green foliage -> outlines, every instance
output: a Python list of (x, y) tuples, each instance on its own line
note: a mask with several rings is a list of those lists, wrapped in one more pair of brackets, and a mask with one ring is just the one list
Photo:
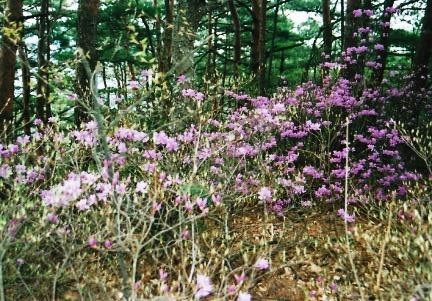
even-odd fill
[(390, 35), (390, 44), (394, 47), (398, 47), (406, 49), (409, 52), (414, 52), (416, 45), (417, 47), (418, 41), (418, 37), (415, 33), (400, 29), (392, 30), (392, 31)]

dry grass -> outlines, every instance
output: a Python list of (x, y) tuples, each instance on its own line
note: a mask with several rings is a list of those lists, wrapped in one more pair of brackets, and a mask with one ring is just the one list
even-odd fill
[[(359, 290), (356, 286), (347, 255), (343, 220), (337, 217), (334, 209), (328, 208), (320, 211), (307, 209), (289, 211), (283, 219), (266, 213), (258, 206), (246, 211), (231, 215), (228, 219), (228, 234), (220, 214), (209, 215), (199, 227), (199, 236), (197, 240), (199, 248), (197, 270), (206, 269), (221, 297), (228, 284), (234, 282), (233, 275), (245, 271), (248, 278), (239, 289), (249, 291), (256, 300), (360, 300)], [(429, 204), (393, 202), (377, 207), (369, 207), (367, 211), (357, 208), (357, 220), (350, 235), (354, 259), (367, 300), (409, 300), (416, 295), (420, 301), (431, 299), (429, 287), (432, 282), (432, 212)], [(86, 251), (74, 259), (64, 273), (58, 287), (58, 300), (121, 300), (119, 273), (115, 268), (115, 258), (108, 253)], [(158, 270), (162, 265), (169, 273), (170, 287), (181, 287), (183, 269), (189, 272), (190, 264), (181, 259), (189, 257), (187, 241), (171, 249), (157, 253), (153, 256), (144, 256), (140, 259), (137, 279), (142, 283), (138, 296), (157, 296), (160, 292), (160, 284), (157, 279)], [(271, 269), (266, 272), (254, 272), (251, 268), (257, 257), (263, 255), (271, 259)], [(39, 279), (41, 291), (37, 293), (36, 300), (49, 300), (38, 293), (45, 291), (49, 296), (50, 284)], [(175, 300), (191, 300), (193, 296), (173, 293)], [(205, 300), (223, 300), (211, 297)], [(233, 296), (224, 300), (234, 300)], [(83, 288), (79, 293), (77, 286)], [(19, 300), (35, 300), (29, 298)]]
[[(295, 212), (290, 213), (284, 218), (270, 217), (266, 224), (262, 210), (258, 210), (236, 217), (232, 221), (232, 230), (241, 241), (241, 245), (258, 245), (263, 241), (270, 242), (273, 270), (256, 283), (253, 292), (257, 300), (359, 300), (359, 296), (348, 261), (344, 239), (344, 223), (331, 212), (324, 212), (311, 214)], [(431, 256), (432, 214), (428, 209), (429, 205), (422, 207), (417, 204), (408, 205), (400, 203), (384, 204), (381, 208), (369, 209), (368, 215), (376, 215), (375, 218), (359, 218), (351, 230), (351, 242), (356, 265), (365, 292), (370, 300), (409, 300), (416, 294), (420, 300), (428, 300), (431, 296), (425, 294), (425, 290), (432, 282), (432, 260)], [(330, 287), (333, 282), (338, 288), (332, 291)], [(386, 242), (386, 230), (390, 234)], [(378, 275), (381, 266), (381, 276)], [(376, 286), (379, 277), (379, 287)]]

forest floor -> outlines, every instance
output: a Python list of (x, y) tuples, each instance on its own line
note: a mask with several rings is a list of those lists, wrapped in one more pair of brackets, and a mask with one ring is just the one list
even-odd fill
[[(262, 207), (258, 206), (230, 216), (228, 221), (230, 253), (224, 260), (234, 269), (243, 266), (246, 260), (253, 261), (256, 254), (267, 250), (267, 258), (271, 258), (271, 268), (265, 272), (261, 272), (246, 280), (247, 288), (252, 295), (252, 300), (285, 300), (289, 301), (304, 300), (362, 300), (360, 295), (348, 254), (351, 253), (362, 289), (366, 300), (429, 300), (432, 265), (431, 255), (432, 213), (427, 206), (405, 203), (391, 202), (378, 207), (358, 208), (356, 222), (348, 228), (350, 240), (350, 251), (348, 251), (344, 221), (335, 214), (336, 209), (328, 207), (320, 211), (307, 209), (294, 209), (283, 217), (266, 214)], [(216, 250), (221, 254), (227, 247), (227, 242), (220, 238), (224, 236), (217, 224), (216, 219), (206, 219), (206, 224), (202, 225), (200, 252), (211, 255)], [(141, 275), (153, 275), (158, 273), (158, 267), (151, 263), (151, 259), (147, 264), (142, 263)], [(67, 300), (79, 300), (77, 293), (68, 292), (62, 299)], [(216, 300), (210, 296), (204, 300)]]
[[(266, 245), (271, 255), (272, 269), (254, 280), (254, 286), (252, 290), (253, 300), (360, 300), (360, 293), (357, 287), (349, 260), (344, 221), (335, 214), (336, 210), (328, 208), (320, 212), (309, 210), (293, 210), (282, 218), (265, 214), (260, 207), (232, 217), (230, 225), (234, 242), (237, 247)], [(388, 203), (379, 208), (370, 208), (359, 211), (362, 216), (358, 218), (353, 226), (349, 226), (350, 247), (357, 273), (364, 293), (367, 300), (432, 300), (430, 293), (430, 281), (432, 266), (431, 253), (426, 250), (431, 245), (432, 225), (432, 215), (427, 208), (416, 210), (400, 203)]]

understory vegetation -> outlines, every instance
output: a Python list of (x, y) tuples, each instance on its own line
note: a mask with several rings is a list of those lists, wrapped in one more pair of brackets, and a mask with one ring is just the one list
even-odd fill
[[(306, 68), (305, 77), (292, 84), (286, 83), (283, 68), (276, 72), (276, 55), (285, 60), (275, 47), (283, 38), (274, 33), (272, 48), (266, 49), (265, 29), (277, 31), (279, 12), (300, 5), (278, 1), (252, 1), (252, 9), (241, 1), (228, 1), (228, 8), (216, 1), (196, 1), (195, 12), (190, 1), (165, 1), (165, 6), (138, 1), (127, 6), (101, 1), (105, 44), (96, 40), (98, 1), (79, 1), (76, 58), (69, 59), (65, 49), (57, 50), (51, 66), (45, 70), (39, 59), (36, 79), (42, 79), (35, 92), (25, 85), (32, 70), (32, 60), (21, 58), (22, 84), (14, 86), (16, 68), (12, 66), (12, 95), (8, 94), (6, 68), (0, 74), (1, 99), (0, 185), (0, 300), (428, 300), (432, 298), (432, 136), (432, 93), (429, 82), (430, 48), (425, 56), (423, 42), (429, 40), (432, 1), (426, 1), (417, 50), (410, 71), (390, 48), (390, 18), (416, 4), (402, 2), (363, 3), (350, 0), (342, 11), (333, 10), (334, 23), (325, 16), (313, 46), (301, 46), (312, 54), (308, 64), (289, 73), (295, 79)], [(10, 45), (21, 51), (19, 20), (11, 17), (18, 1), (7, 1), (1, 52), (0, 69)], [(235, 42), (233, 59), (220, 59), (232, 53), (210, 39), (217, 37), (216, 12), (229, 13), (235, 37), (230, 40), (226, 31), (225, 42)], [(113, 47), (114, 38), (107, 33), (123, 27), (106, 16), (120, 16), (118, 9), (125, 8), (129, 45)], [(237, 22), (252, 22), (252, 45), (243, 51)], [(242, 64), (237, 49), (251, 55), (251, 71)], [(271, 4), (276, 21), (270, 28), (256, 16), (270, 19)], [(197, 46), (198, 37), (205, 33), (201, 19), (208, 21), (209, 33)], [(145, 26), (148, 36), (138, 43), (139, 25)], [(54, 19), (54, 11), (42, 6), (39, 27), (44, 21), (43, 10)], [(321, 33), (324, 53), (316, 60)], [(201, 53), (207, 44), (209, 59), (203, 63)], [(60, 70), (64, 59), (64, 66), (76, 65), (76, 71)], [(184, 20), (173, 21), (174, 7)], [(158, 45), (147, 45), (150, 38), (158, 39)], [(345, 22), (342, 32), (334, 24)], [(320, 5), (323, 9), (331, 4), (324, 0)], [(330, 44), (325, 33), (330, 25)], [(309, 25), (318, 32), (318, 24)]]
[(36, 118), (32, 136), (21, 136), (13, 143), (1, 147), (1, 161), (2, 209), (2, 265), (5, 293), (16, 298), (98, 299), (105, 295), (110, 298), (164, 295), (179, 298), (237, 296), (247, 292), (270, 297), (275, 279), (284, 279), (293, 285), (280, 292), (275, 286), (274, 293), (290, 299), (292, 295), (314, 298), (360, 297), (360, 293), (385, 299), (400, 298), (423, 294), (431, 275), (430, 249), (431, 245), (430, 178), (409, 169), (402, 158), (403, 151), (415, 155), (403, 146), (410, 146), (427, 159), (429, 136), (415, 132), (405, 133), (402, 126), (392, 120), (385, 120), (381, 111), (394, 96), (384, 94), (377, 106), (377, 95), (368, 90), (358, 97), (353, 96), (346, 80), (330, 80), (323, 87), (308, 83), (292, 91), (284, 90), (270, 98), (249, 96), (228, 91), (219, 99), (236, 102), (239, 107), (218, 115), (207, 107), (212, 105), (208, 96), (177, 83), (178, 115), (186, 117), (149, 131), (151, 125), (139, 124), (144, 107), (139, 94), (131, 103), (120, 103), (117, 115), (103, 104), (99, 104), (95, 119), (75, 130), (53, 117), (46, 125)]

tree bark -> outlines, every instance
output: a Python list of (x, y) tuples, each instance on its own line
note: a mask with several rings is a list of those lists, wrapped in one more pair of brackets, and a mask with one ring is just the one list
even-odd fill
[[(152, 32), (148, 22), (146, 18), (147, 17), (143, 15), (142, 17), (141, 15), (141, 20), (143, 23), (146, 30), (146, 34), (148, 39), (149, 47), (151, 53), (153, 57), (158, 57), (158, 59), (160, 59), (161, 47), (160, 37), (160, 33), (156, 33), (156, 40), (157, 38), (156, 45), (156, 50), (154, 45)], [(158, 27), (158, 23), (156, 23), (156, 32), (158, 32), (157, 25)]]
[(38, 45), (38, 73), (37, 86), (36, 109), (36, 113), (37, 117), (47, 123), (48, 116), (46, 108), (48, 104), (49, 90), (48, 82), (49, 54), (49, 39), (48, 35), (49, 29), (49, 0), (41, 0), (41, 14), (39, 18)]
[(380, 68), (374, 69), (373, 76), (373, 82), (376, 87), (381, 84), (383, 79), (387, 61), (389, 46), (389, 37), (391, 29), (390, 26), (382, 26), (391, 21), (392, 14), (387, 13), (385, 10), (388, 7), (392, 7), (395, 1), (396, 0), (384, 0), (384, 8), (383, 13), (380, 20), (381, 26), (380, 35), (378, 41), (379, 44), (383, 45), (384, 49), (378, 53), (375, 61), (379, 64)]
[(207, 60), (205, 72), (205, 79), (206, 77), (205, 86), (205, 91), (208, 92), (208, 88), (214, 73), (213, 66), (212, 67), (213, 60), (213, 56), (215, 57), (217, 56), (213, 53), (214, 51), (214, 43), (213, 39), (215, 39), (214, 32), (214, 27), (217, 22), (213, 22), (213, 18), (212, 11), (208, 11), (208, 20), (207, 34), (208, 38), (207, 43)]
[[(99, 9), (99, 0), (79, 0), (77, 32), (78, 32), (77, 41), (77, 47), (83, 50), (85, 58), (79, 57), (79, 60), (77, 64), (76, 79), (77, 91), (80, 101), (84, 102), (87, 106), (91, 105), (90, 79), (89, 79), (84, 66), (84, 60), (88, 62), (91, 71), (93, 72), (95, 68), (97, 60), (96, 47), (97, 20)], [(89, 114), (83, 105), (77, 104), (75, 111), (75, 123), (78, 125), (89, 118)]]
[(279, 71), (280, 76), (282, 76), (282, 75), (285, 70), (285, 54), (283, 49), (280, 54), (280, 58)]
[(8, 134), (11, 128), (10, 124), (13, 119), (14, 84), (17, 45), (20, 43), (21, 37), (23, 10), (23, 0), (8, 0), (7, 3), (6, 12), (7, 20), (5, 21), (2, 40), (3, 42), (0, 51), (0, 130), (0, 134)]
[(422, 22), (422, 26), (420, 36), (413, 61), (413, 65), (412, 92), (407, 99), (401, 99), (402, 103), (405, 102), (405, 109), (403, 117), (408, 119), (407, 125), (411, 128), (423, 128), (426, 123), (430, 121), (432, 112), (428, 107), (431, 103), (430, 95), (427, 94), (428, 80), (428, 67), (431, 58), (432, 34), (432, 0), (427, 0), (425, 12)]
[(252, 0), (253, 7), (252, 8), (252, 30), (251, 35), (252, 39), (251, 44), (251, 71), (255, 76), (258, 74), (259, 66), (259, 28), (260, 20), (259, 15), (260, 17), (259, 10), (259, 0)]
[[(332, 53), (332, 42), (333, 38), (332, 33), (331, 14), (330, 5), (330, 0), (321, 0), (322, 9), (322, 13), (323, 25), (322, 29), (323, 35), (323, 55), (322, 59), (323, 63), (332, 61), (331, 55)], [(325, 67), (322, 67), (322, 81), (329, 73), (329, 69)]]
[(196, 33), (199, 27), (199, 23), (206, 13), (206, 0), (179, 0), (177, 7), (177, 17), (175, 27), (174, 39), (173, 60), (177, 63), (176, 68), (176, 74), (184, 74), (189, 73), (189, 77), (193, 77), (193, 70), (192, 70), (194, 55), (194, 45)]
[(323, 29), (323, 50), (325, 56), (324, 61), (331, 61), (332, 41), (332, 28), (331, 19), (330, 4), (330, 0), (322, 0), (322, 7)]
[[(364, 79), (364, 74), (366, 57), (366, 53), (362, 53), (357, 55), (357, 73), (362, 76), (363, 81)], [(360, 42), (357, 46), (366, 46), (367, 48), (369, 41), (369, 34), (370, 33), (367, 32), (363, 33), (358, 33)], [(361, 22), (358, 23), (360, 27), (360, 25), (364, 28), (371, 28), (371, 21), (370, 17), (363, 13), (363, 14), (360, 20)], [(372, 1), (370, 0), (363, 0), (362, 7), (363, 11), (366, 10), (372, 10)]]
[(107, 94), (107, 99), (110, 100), (110, 89), (108, 88), (107, 79), (106, 69), (106, 65), (104, 62), (102, 65), (102, 78), (104, 86), (104, 88)]
[(159, 63), (159, 70), (164, 73), (168, 72), (172, 66), (172, 53), (173, 35), (174, 17), (173, 19), (174, 0), (165, 0), (165, 16), (166, 16), (164, 25), (163, 48), (163, 54), (162, 59)]
[(428, 67), (430, 61), (432, 48), (432, 0), (428, 0), (426, 6), (425, 12), (422, 23), (422, 28), (418, 45), (416, 51), (416, 55), (414, 61), (414, 91), (419, 92), (423, 89), (427, 87), (427, 83)]
[[(361, 8), (361, 0), (348, 0), (347, 2), (345, 22), (344, 44), (344, 49), (346, 52), (349, 48), (357, 46), (355, 36), (354, 38), (354, 33), (356, 32), (358, 24), (357, 19), (359, 18), (355, 18), (353, 12), (355, 10)], [(344, 77), (349, 80), (354, 80), (355, 75), (358, 70), (358, 65), (354, 63), (354, 64), (346, 62), (347, 66), (344, 72)], [(352, 55), (347, 54), (348, 57)], [(352, 54), (355, 55), (355, 53)]]
[(230, 12), (233, 24), (234, 36), (234, 66), (233, 64), (234, 77), (238, 77), (239, 73), (239, 66), (241, 62), (241, 33), (239, 17), (234, 3), (234, 0), (228, 0), (228, 5)]
[(341, 48), (342, 50), (345, 49), (344, 41), (345, 31), (345, 8), (344, 1), (346, 0), (339, 0), (340, 2), (340, 9), (341, 17), (340, 21), (341, 41)]
[(271, 42), (269, 58), (268, 67), (268, 71), (267, 82), (271, 81), (273, 63), (274, 50), (275, 44), (277, 33), (278, 17), (281, 1), (282, 0), (277, 0), (274, 14), (273, 19), (273, 30)]
[(264, 96), (265, 92), (265, 62), (266, 58), (265, 47), (265, 43), (266, 35), (265, 37), (266, 15), (266, 10), (267, 0), (252, 0), (252, 34), (251, 57), (251, 71), (254, 75), (259, 87), (259, 93)]
[(261, 5), (261, 20), (262, 20), (260, 28), (260, 59), (259, 78), (260, 94), (263, 95), (266, 93), (266, 71), (265, 73), (267, 55), (266, 52), (266, 24), (267, 0), (261, 0), (262, 4)]
[[(224, 61), (223, 73), (222, 78), (222, 87), (224, 87), (226, 82), (227, 68), (227, 64), (228, 64), (227, 60), (228, 58), (229, 57), (225, 56)], [(227, 27), (225, 34), (224, 52), (227, 53), (228, 49), (228, 29)], [(221, 99), (222, 103), (221, 105), (223, 105), (223, 98)]]
[(26, 45), (22, 42), (19, 47), (19, 53), (21, 65), (22, 80), (23, 90), (22, 98), (23, 106), (23, 122), (24, 132), (28, 135), (30, 135), (30, 127), (31, 129), (30, 120), (30, 70), (29, 65)]
[[(158, 0), (153, 0), (153, 6), (156, 11), (155, 21), (155, 25), (156, 45), (156, 56), (159, 62), (163, 60), (162, 48), (161, 33), (161, 19), (159, 9)], [(151, 37), (151, 33), (149, 29), (149, 27), (145, 18), (147, 17), (143, 16), (142, 15), (142, 20), (145, 25), (147, 29), (147, 33), (150, 41)], [(139, 2), (137, 1), (136, 2), (138, 7)]]
[(136, 76), (135, 69), (133, 62), (131, 60), (127, 60), (127, 66), (129, 70), (130, 75), (130, 79), (134, 81), (136, 80)]

